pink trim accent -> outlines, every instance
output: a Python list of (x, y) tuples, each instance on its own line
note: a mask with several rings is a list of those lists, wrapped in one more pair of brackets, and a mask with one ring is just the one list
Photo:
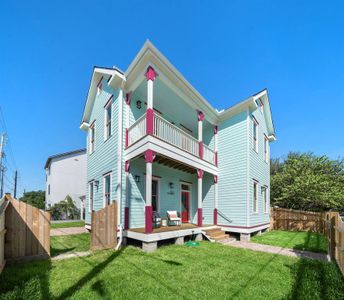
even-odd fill
[(216, 124), (214, 127), (214, 134), (218, 134), (218, 127)]
[(157, 74), (153, 67), (152, 66), (148, 66), (147, 70), (145, 74), (147, 82), (149, 80), (150, 80), (154, 81), (157, 75)]
[(198, 208), (198, 220), (197, 224), (200, 228), (202, 225), (202, 218), (203, 220), (202, 213), (202, 208)]
[(130, 168), (130, 161), (125, 161), (125, 172), (129, 172)]
[(205, 117), (204, 113), (202, 111), (198, 111), (198, 121), (203, 121)]
[(155, 159), (156, 153), (152, 150), (148, 149), (150, 150), (146, 150), (145, 155), (145, 159), (146, 163), (153, 163), (154, 159)]
[(129, 207), (125, 207), (124, 216), (124, 228), (125, 230), (129, 229)]
[(214, 225), (217, 225), (217, 208), (214, 208), (213, 216), (214, 220)]
[(215, 155), (215, 166), (218, 166), (218, 153), (216, 150)]
[(146, 114), (146, 134), (149, 135), (153, 135), (154, 131), (154, 110), (150, 108), (148, 108)]
[(203, 158), (203, 142), (201, 141), (198, 142), (199, 146), (199, 156), (202, 160)]
[(247, 226), (233, 226), (225, 225), (217, 224), (220, 226), (232, 228), (236, 228), (249, 229), (258, 227), (266, 225), (268, 225), (271, 223), (263, 223), (265, 224), (261, 224), (253, 226), (245, 227)]
[(145, 206), (145, 233), (152, 233), (153, 228), (152, 225), (152, 215), (153, 209), (152, 211), (152, 206)]
[(197, 174), (198, 178), (203, 178), (204, 172), (203, 170), (199, 169), (197, 169)]
[(128, 128), (126, 128), (125, 131), (125, 148), (128, 148), (129, 139), (129, 135)]
[(218, 182), (218, 176), (216, 175), (214, 175), (214, 183), (217, 184)]
[(132, 96), (132, 91), (131, 91), (127, 93), (126, 92), (126, 97), (125, 101), (128, 106), (132, 105), (131, 104)]

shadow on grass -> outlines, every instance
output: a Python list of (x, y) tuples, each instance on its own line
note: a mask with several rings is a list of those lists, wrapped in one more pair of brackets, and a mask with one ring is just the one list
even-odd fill
[[(309, 231), (303, 243), (295, 245), (292, 249), (297, 250), (308, 251), (318, 253), (323, 253), (327, 254), (327, 247), (325, 239), (320, 233), (316, 233), (312, 232)], [(315, 237), (314, 241), (313, 237)]]

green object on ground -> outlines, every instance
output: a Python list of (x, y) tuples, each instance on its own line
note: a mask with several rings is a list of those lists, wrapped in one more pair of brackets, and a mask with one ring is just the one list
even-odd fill
[(255, 243), (265, 244), (298, 250), (302, 250), (315, 252), (322, 253), (327, 253), (327, 242), (323, 234), (318, 233), (306, 232), (296, 232), (275, 230), (273, 231), (264, 233), (261, 235), (252, 236), (251, 241)]
[(189, 241), (184, 244), (187, 246), (192, 247), (196, 247), (200, 246), (200, 242), (196, 241)]
[(51, 223), (51, 227), (52, 229), (61, 228), (79, 227), (84, 227), (85, 225), (84, 221), (72, 221), (70, 222), (65, 222), (55, 223)]
[(51, 239), (51, 256), (54, 256), (65, 253), (71, 253), (75, 252), (86, 251), (90, 249), (90, 234), (88, 233), (84, 233), (80, 234), (70, 235), (56, 236), (52, 236)]
[(117, 251), (112, 250), (98, 251), (91, 256), (55, 261), (37, 261), (25, 264), (7, 265), (0, 276), (0, 299), (141, 299), (202, 299), (344, 299), (344, 281), (336, 264), (306, 259), (302, 259), (246, 250), (209, 242), (200, 242), (201, 246), (196, 249), (174, 245), (160, 247), (157, 251), (148, 254), (139, 249), (132, 247), (127, 247)]

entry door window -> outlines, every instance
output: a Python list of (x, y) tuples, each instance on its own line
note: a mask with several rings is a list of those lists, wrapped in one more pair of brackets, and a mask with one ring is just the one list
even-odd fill
[(155, 211), (157, 212), (159, 207), (158, 206), (159, 197), (158, 194), (158, 180), (154, 180), (153, 178), (152, 183), (152, 205), (153, 211)]

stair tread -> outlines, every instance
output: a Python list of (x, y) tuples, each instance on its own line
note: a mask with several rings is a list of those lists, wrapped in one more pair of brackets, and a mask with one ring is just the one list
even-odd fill
[(220, 228), (217, 228), (213, 229), (206, 230), (204, 231), (208, 234), (210, 234), (214, 232), (220, 232), (223, 230)]
[(225, 234), (221, 235), (212, 237), (211, 238), (215, 240), (219, 240), (229, 238), (229, 235)]

